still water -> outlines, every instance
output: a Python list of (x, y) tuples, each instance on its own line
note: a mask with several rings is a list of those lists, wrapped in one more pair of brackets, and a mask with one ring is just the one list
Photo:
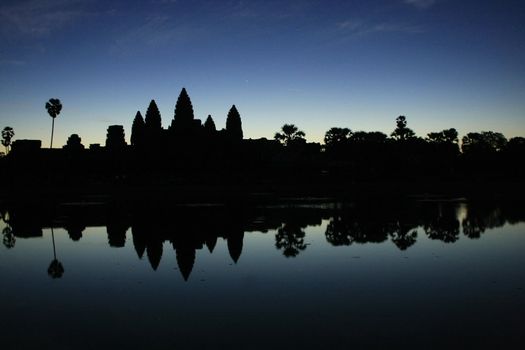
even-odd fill
[(241, 349), (292, 348), (454, 348), (521, 347), (525, 337), (525, 205), (515, 202), (420, 201), (377, 203), (288, 203), (276, 205), (169, 205), (165, 203), (61, 203), (51, 207), (38, 204), (3, 205), (0, 225), (3, 241), (0, 251), (0, 287), (2, 349), (41, 348), (68, 349), (133, 348), (237, 348)]

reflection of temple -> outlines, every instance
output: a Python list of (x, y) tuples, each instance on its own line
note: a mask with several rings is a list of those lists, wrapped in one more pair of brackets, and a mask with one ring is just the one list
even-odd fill
[[(169, 208), (176, 213), (171, 215), (166, 207), (161, 208), (155, 207), (149, 210), (139, 209), (141, 215), (132, 214), (131, 230), (134, 246), (139, 258), (143, 257), (145, 252), (152, 268), (156, 270), (160, 264), (165, 242), (169, 242), (175, 251), (178, 267), (184, 280), (188, 280), (194, 265), (197, 251), (206, 247), (212, 253), (219, 237), (226, 240), (229, 253), (235, 264), (239, 259), (242, 252), (244, 233), (242, 225), (236, 224), (231, 215), (235, 213), (224, 208), (192, 208), (180, 206)], [(108, 225), (108, 237), (110, 232)]]
[(469, 238), (478, 238), (488, 229), (499, 227), (508, 222), (515, 223), (525, 220), (523, 205), (512, 203), (496, 203), (474, 202), (467, 205), (454, 202), (366, 202), (332, 206), (262, 206), (222, 205), (194, 206), (172, 205), (164, 202), (158, 203), (110, 202), (103, 204), (75, 203), (63, 203), (59, 205), (35, 204), (11, 205), (0, 209), (1, 218), (4, 223), (2, 232), (4, 245), (9, 248), (15, 247), (15, 237), (25, 238), (42, 236), (43, 229), (50, 227), (63, 227), (74, 242), (80, 240), (85, 228), (89, 226), (107, 226), (108, 244), (112, 247), (123, 247), (126, 243), (126, 235), (131, 227), (132, 243), (139, 258), (147, 258), (153, 270), (157, 269), (161, 262), (165, 242), (172, 246), (181, 275), (186, 281), (190, 277), (195, 261), (197, 251), (206, 247), (210, 253), (214, 251), (219, 238), (224, 239), (232, 261), (236, 263), (240, 260), (245, 233), (275, 231), (275, 246), (285, 257), (295, 257), (307, 248), (304, 231), (308, 226), (321, 224), (322, 220), (329, 220), (325, 233), (326, 241), (335, 246), (384, 242), (389, 240), (400, 250), (407, 249), (416, 243), (418, 232), (424, 232), (428, 238), (451, 244), (460, 238), (460, 233)]

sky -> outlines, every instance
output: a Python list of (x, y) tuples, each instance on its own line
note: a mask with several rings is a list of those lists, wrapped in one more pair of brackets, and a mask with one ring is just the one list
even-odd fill
[(51, 119), (43, 106), (49, 98), (60, 98), (64, 107), (55, 122), (55, 148), (63, 145), (71, 133), (79, 134), (84, 145), (105, 142), (107, 126), (115, 124), (123, 125), (129, 142), (132, 120), (138, 110), (144, 114), (151, 99), (157, 102), (165, 129), (170, 125), (179, 91), (185, 86), (192, 100), (196, 118), (203, 120), (211, 114), (218, 128), (223, 128), (228, 110), (235, 103), (241, 115), (245, 138), (272, 137), (284, 123), (293, 123), (305, 132), (308, 141), (320, 142), (330, 127), (347, 127), (354, 130), (393, 132), (396, 116), (405, 115), (410, 128), (423, 138), (429, 132), (455, 127), (460, 134), (490, 130), (501, 132), (508, 137), (525, 136), (525, 2), (519, 0), (218, 0), (2, 0), (0, 10), (0, 128), (11, 126), (15, 131), (15, 139), (41, 139), (45, 147), (50, 141)]

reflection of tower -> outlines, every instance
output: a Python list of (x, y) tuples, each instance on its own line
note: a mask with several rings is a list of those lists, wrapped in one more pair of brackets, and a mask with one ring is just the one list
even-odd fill
[(217, 241), (217, 235), (215, 235), (209, 234), (205, 239), (205, 243), (210, 253), (213, 253), (213, 251), (216, 245)]
[(107, 218), (107, 228), (108, 242), (111, 247), (124, 247), (126, 239), (126, 233), (129, 227), (128, 214), (122, 206), (116, 203), (110, 203), (108, 207)]
[(244, 233), (241, 229), (240, 231), (230, 234), (227, 238), (227, 244), (229, 253), (233, 261), (236, 263), (240, 257), (242, 252), (243, 244)]
[(148, 259), (153, 270), (157, 270), (158, 267), (160, 263), (163, 251), (163, 247), (162, 240), (158, 239), (152, 239), (148, 241), (146, 248)]
[(126, 232), (129, 226), (122, 220), (117, 219), (119, 218), (114, 218), (110, 216), (107, 223), (107, 232), (109, 245), (112, 247), (124, 247), (126, 238)]
[(30, 237), (42, 237), (43, 234), (42, 229), (42, 221), (43, 223), (42, 211), (41, 209), (32, 205), (16, 207), (9, 212), (10, 216), (10, 225), (12, 229), (13, 234), (17, 237), (29, 238)]
[(82, 237), (82, 233), (86, 227), (81, 222), (70, 218), (70, 219), (65, 228), (67, 231), (70, 238), (74, 241), (79, 241)]
[(192, 271), (195, 262), (196, 252), (195, 248), (188, 245), (183, 245), (180, 247), (175, 248), (176, 252), (176, 257), (178, 266), (181, 273), (185, 281), (187, 281)]
[(131, 229), (134, 248), (140, 260), (143, 256), (146, 249), (146, 237), (143, 225), (139, 224), (133, 224)]

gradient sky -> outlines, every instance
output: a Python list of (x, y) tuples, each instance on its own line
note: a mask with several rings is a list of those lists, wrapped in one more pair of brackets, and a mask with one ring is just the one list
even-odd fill
[(182, 87), (186, 87), (193, 103), (196, 118), (203, 119), (211, 113), (218, 128), (224, 127), (227, 112), (234, 103), (241, 114), (245, 138), (271, 137), (285, 123), (294, 123), (305, 132), (308, 141), (321, 141), (327, 129), (334, 126), (367, 131), (377, 130), (390, 134), (399, 115), (406, 115), (409, 126), (420, 136), (454, 126), (461, 135), (471, 131), (493, 130), (504, 133), (507, 137), (525, 136), (525, 2), (508, 0), (345, 0), (145, 0), (141, 1), (65, 0), (1, 0), (0, 12), (0, 127), (13, 126), (16, 139), (42, 139), (45, 147), (49, 142), (51, 121), (43, 105), (50, 97), (62, 99), (63, 111), (56, 121), (54, 145), (63, 145), (71, 133), (78, 133), (86, 146), (92, 143), (104, 143), (107, 125), (123, 124), (129, 141), (131, 123), (137, 109), (144, 113), (151, 99), (155, 99), (161, 112), (163, 127), (170, 125), (176, 100)]

